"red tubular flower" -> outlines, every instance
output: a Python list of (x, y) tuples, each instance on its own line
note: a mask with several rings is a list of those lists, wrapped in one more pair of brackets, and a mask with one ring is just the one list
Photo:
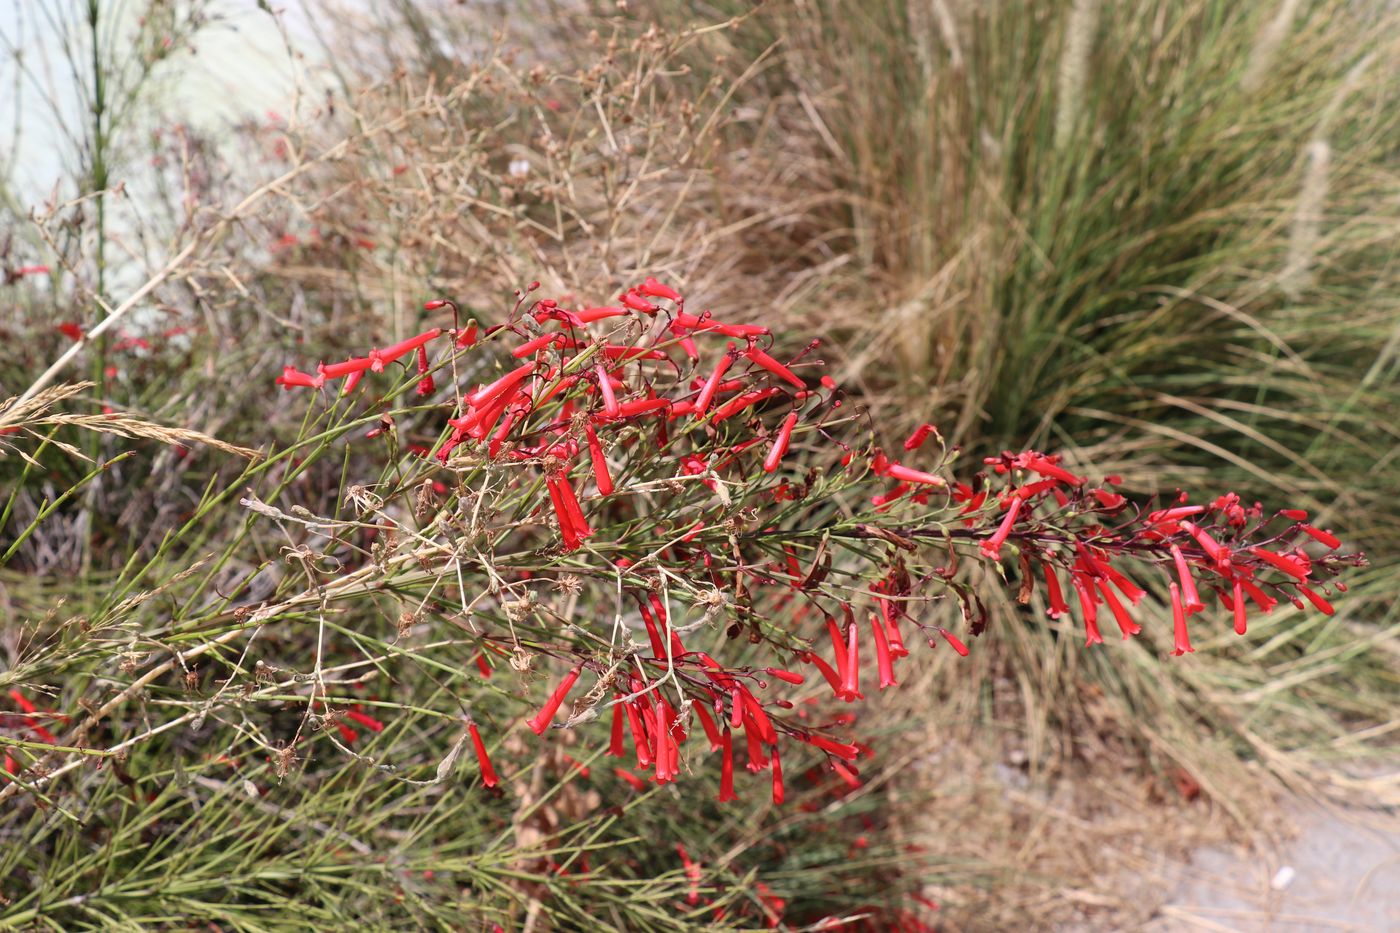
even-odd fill
[(469, 730), (484, 785), (489, 788), (497, 786), (499, 779), (490, 759), (475, 722), (469, 724)]
[(645, 605), (641, 605), (639, 609), (651, 644), (654, 658), (662, 659), (666, 658), (666, 646), (654, 622), (651, 614)]
[(917, 428), (904, 442), (904, 449), (907, 451), (913, 451), (919, 449), (925, 442), (930, 435), (936, 431), (936, 427), (928, 423), (924, 423)]
[(1283, 556), (1258, 547), (1250, 547), (1249, 552), (1279, 570), (1302, 581), (1308, 577), (1308, 570), (1298, 561), (1290, 557)]
[(775, 743), (771, 749), (772, 787), (772, 800), (774, 805), (781, 806), (785, 800), (785, 790), (778, 748)]
[(416, 387), (416, 394), (421, 397), (430, 396), (435, 390), (435, 385), (433, 377), (428, 371), (428, 362), (425, 348), (418, 347), (418, 371), (423, 374)]
[(647, 301), (634, 291), (629, 290), (618, 298), (627, 308), (650, 315), (654, 315), (660, 310), (659, 307)]
[(746, 767), (752, 773), (758, 773), (770, 766), (770, 760), (763, 748), (760, 731), (751, 717), (745, 715), (743, 720), (746, 740), (746, 744), (749, 760)]
[(43, 726), (33, 714), (37, 713), (37, 707), (17, 689), (10, 689), (9, 696), (24, 713), (24, 723), (40, 741), (50, 744), (57, 744), (57, 740), (53, 733)]
[(709, 311), (698, 317), (682, 311), (676, 314), (676, 322), (682, 326), (689, 328), (698, 332), (713, 332), (726, 336), (744, 339), (766, 336), (772, 332), (768, 328), (755, 325), (733, 325), (720, 323), (708, 317)]
[(1002, 497), (1001, 503), (1004, 508), (1009, 505), (1013, 496), (1017, 496), (1023, 499), (1031, 499), (1040, 494), (1054, 489), (1060, 484), (1060, 480), (1048, 479), (1027, 484), (1009, 492)]
[(1186, 619), (1186, 614), (1183, 607), (1181, 593), (1177, 583), (1173, 581), (1169, 585), (1173, 613), (1175, 645), (1172, 654), (1177, 657), (1194, 650), (1190, 645)]
[(858, 627), (852, 623), (847, 628), (846, 663), (843, 670), (842, 685), (838, 695), (840, 699), (849, 702), (861, 698), (859, 687), (858, 634)]
[(676, 848), (684, 866), (685, 871), (690, 887), (690, 891), (687, 897), (687, 903), (691, 905), (697, 904), (699, 899), (698, 887), (701, 877), (701, 869), (700, 865), (692, 861), (683, 844), (677, 843)]
[(764, 471), (771, 473), (777, 469), (788, 448), (793, 430), (799, 418), (799, 413), (795, 410), (788, 414), (780, 428), (769, 452), (764, 461), (763, 466)]
[[(657, 593), (653, 592), (648, 596), (659, 624), (669, 626), (667, 612)], [(687, 653), (677, 633), (672, 627), (669, 631), (671, 653), (673, 658), (681, 658)]]
[(878, 617), (872, 614), (869, 618), (876, 646), (879, 681), (879, 686), (881, 690), (897, 685), (893, 669), (893, 662), (885, 626)]
[(458, 348), (467, 348), (473, 346), (477, 342), (478, 332), (478, 325), (473, 321), (469, 326), (458, 331), (455, 340), (455, 346)]
[(910, 483), (901, 483), (896, 486), (887, 492), (871, 497), (870, 501), (872, 505), (877, 507), (877, 510), (882, 511), (892, 503), (896, 501), (908, 493), (912, 487)]
[(585, 432), (595, 479), (600, 495), (606, 496), (611, 494), (614, 488), (608, 467), (606, 457), (593, 425), (590, 423), (585, 425)]
[(1241, 577), (1236, 579), (1245, 592), (1256, 604), (1264, 614), (1269, 614), (1277, 604), (1277, 600), (1269, 596), (1251, 581)]
[(1078, 486), (1085, 484), (1085, 479), (1076, 475), (1057, 464), (1057, 457), (1049, 457), (1037, 454), (1026, 456), (1018, 464), (1043, 476), (1058, 479), (1070, 485)]
[(712, 716), (703, 704), (695, 703), (693, 708), (710, 743), (710, 751), (718, 751), (721, 747), (722, 743), (720, 734)]
[(1189, 522), (1180, 522), (1182, 528), (1192, 535), (1209, 557), (1219, 565), (1225, 565), (1229, 563), (1230, 555), (1229, 549), (1216, 542), (1208, 533)]
[(575, 317), (583, 324), (592, 323), (599, 320), (626, 315), (626, 309), (614, 306), (603, 306), (583, 309), (575, 313)]
[(338, 363), (318, 365), (318, 372), (328, 379), (337, 378), (344, 376), (361, 375), (370, 368), (372, 361), (368, 358), (354, 358)]
[(668, 399), (639, 399), (618, 404), (618, 413), (614, 416), (608, 416), (610, 421), (613, 418), (622, 419), (644, 415), (668, 410), (673, 403)]
[(805, 660), (817, 667), (839, 698), (841, 689), (841, 677), (835, 669), (818, 655), (813, 652), (806, 655)]
[(384, 724), (380, 721), (358, 709), (351, 709), (345, 712), (346, 717), (367, 728), (374, 732), (381, 732), (384, 728)]
[(710, 417), (711, 423), (716, 424), (729, 418), (750, 406), (779, 394), (781, 390), (774, 387), (745, 393), (736, 397), (717, 409)]
[(738, 684), (733, 684), (729, 687), (731, 699), (729, 723), (731, 729), (737, 729), (743, 726), (744, 705)]
[(567, 512), (575, 534), (580, 539), (591, 536), (592, 532), (584, 516), (572, 486), (566, 475), (560, 474), (557, 483), (562, 501)]
[(537, 735), (542, 735), (545, 730), (551, 723), (557, 711), (571, 689), (580, 676), (581, 668), (576, 666), (566, 676), (550, 696), (544, 705), (535, 716), (527, 720), (527, 725)]
[(603, 364), (599, 363), (595, 367), (599, 389), (602, 395), (604, 404), (604, 411), (608, 418), (617, 418), (621, 412), (609, 377)]
[(643, 769), (649, 767), (652, 761), (651, 750), (643, 723), (642, 716), (646, 713), (639, 713), (639, 702), (635, 700), (625, 704), (625, 711), (637, 758), (637, 767)]
[(1330, 550), (1334, 550), (1339, 548), (1341, 544), (1340, 540), (1329, 532), (1320, 530), (1308, 524), (1299, 524), (1299, 529), (1326, 547)]
[(690, 335), (689, 330), (681, 326), (677, 322), (672, 322), (670, 329), (672, 333), (677, 339), (689, 359), (693, 361), (698, 361), (699, 357), (699, 352), (694, 340)]
[(652, 708), (652, 733), (655, 739), (655, 760), (654, 779), (659, 785), (672, 781), (677, 773), (673, 768), (672, 738), (668, 725), (670, 719), (669, 708), (664, 699), (658, 698)]
[(734, 791), (732, 733), (726, 730), (722, 737), (722, 762), (720, 788), (718, 797), (718, 801), (722, 803), (736, 800), (738, 799)]
[(1176, 544), (1172, 544), (1170, 550), (1178, 575), (1183, 596), (1185, 613), (1189, 615), (1202, 611), (1205, 607), (1199, 596), (1185, 559), (1180, 549)]
[(1108, 577), (1131, 604), (1135, 606), (1139, 604), (1145, 595), (1145, 591), (1116, 569), (1105, 564), (1104, 570)]
[(443, 331), (439, 328), (435, 328), (380, 350), (375, 350), (370, 353), (371, 368), (374, 368), (374, 362), (379, 361), (380, 365), (376, 371), (382, 370), (382, 364), (392, 362), (405, 355), (418, 349), (428, 342), (440, 336)]
[(797, 735), (801, 740), (819, 749), (846, 761), (853, 761), (859, 756), (859, 748), (852, 744), (841, 743), (817, 733), (804, 733)]
[(84, 330), (79, 324), (72, 322), (65, 322), (58, 325), (55, 329), (76, 343), (84, 338)]
[(762, 368), (791, 384), (798, 389), (805, 389), (806, 383), (789, 369), (765, 352), (751, 343), (747, 349), (743, 351), (744, 355)]
[(946, 480), (934, 474), (909, 468), (898, 463), (889, 463), (886, 474), (895, 479), (907, 482), (918, 483), (942, 487), (946, 486)]
[(1139, 633), (1141, 630), (1118, 600), (1106, 580), (1098, 578), (1097, 585), (1104, 601), (1108, 606), (1123, 634), (1124, 639)]
[(847, 662), (846, 636), (843, 634), (834, 617), (827, 615), (824, 620), (833, 648), (836, 669), (844, 679)]
[[(610, 733), (610, 742), (606, 756), (621, 758), (625, 756), (625, 716), (623, 708), (623, 704), (615, 702), (612, 708), (612, 719)], [(621, 696), (615, 695), (613, 700), (618, 700)]]
[(1241, 580), (1237, 576), (1232, 582), (1232, 606), (1234, 617), (1234, 629), (1237, 635), (1245, 635), (1247, 630), (1247, 617)]
[(324, 376), (313, 376), (299, 371), (289, 365), (284, 367), (283, 374), (275, 379), (275, 384), (282, 386), (286, 392), (295, 387), (320, 388), (324, 383)]
[(674, 289), (660, 282), (653, 277), (647, 277), (641, 285), (637, 287), (637, 291), (646, 296), (666, 299), (678, 303), (683, 300), (681, 294)]
[(547, 477), (546, 483), (555, 512), (564, 546), (567, 551), (576, 550), (581, 544), (581, 538), (575, 526), (570, 512), (564, 500), (559, 480), (554, 477)]
[(466, 396), (464, 400), (469, 407), (476, 408), (484, 408), (495, 400), (503, 397), (536, 369), (536, 363), (528, 362), (508, 372), (491, 383)]
[(1095, 644), (1102, 644), (1103, 640), (1097, 625), (1097, 607), (1095, 598), (1092, 588), (1092, 578), (1089, 574), (1082, 572), (1071, 572), (1071, 583), (1078, 594), (1086, 632), (1086, 647)]
[(776, 732), (766, 712), (750, 691), (739, 685), (740, 695), (743, 701), (746, 717), (750, 718), (757, 728), (758, 734), (762, 741), (771, 744), (777, 741)]
[(512, 356), (522, 359), (531, 356), (549, 345), (557, 345), (563, 340), (562, 336), (556, 333), (551, 333), (534, 338), (518, 346), (511, 351)]
[(1306, 521), (1308, 517), (1308, 513), (1304, 510), (1296, 509), (1283, 509), (1278, 513), (1282, 516), (1295, 521)]
[(790, 671), (771, 667), (768, 667), (763, 669), (767, 674), (777, 679), (793, 685), (802, 685), (805, 681), (804, 676)]
[(726, 372), (732, 364), (734, 359), (734, 346), (731, 342), (725, 354), (721, 356), (710, 376), (706, 381), (695, 401), (694, 406), (697, 418), (703, 416), (719, 390)]
[(643, 779), (632, 773), (621, 768), (614, 768), (614, 773), (628, 783), (634, 790), (641, 791), (646, 790), (647, 786)]
[(1069, 613), (1069, 608), (1063, 597), (1061, 586), (1056, 573), (1052, 566), (1048, 563), (1042, 563), (1049, 605), (1046, 614), (1053, 619), (1058, 619)]
[(946, 629), (940, 627), (938, 630), (944, 639), (959, 655), (964, 657), (968, 656), (969, 652), (963, 642)]
[(1146, 522), (1152, 524), (1175, 521), (1205, 512), (1204, 506), (1184, 506), (1155, 511), (1150, 513), (1146, 516)]
[(1327, 616), (1333, 615), (1335, 610), (1331, 604), (1319, 594), (1308, 587), (1301, 584), (1297, 586), (1298, 591), (1316, 608)]
[(1011, 531), (1014, 524), (1025, 501), (1017, 497), (1011, 504), (998, 529), (993, 536), (979, 545), (979, 550), (984, 557), (993, 560), (999, 560), (1001, 555), (1001, 548)]

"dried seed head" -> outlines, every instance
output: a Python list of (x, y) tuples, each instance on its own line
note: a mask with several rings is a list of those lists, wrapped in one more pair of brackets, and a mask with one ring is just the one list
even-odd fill
[(383, 508), (383, 500), (368, 488), (360, 485), (351, 485), (345, 494), (345, 502), (361, 519)]

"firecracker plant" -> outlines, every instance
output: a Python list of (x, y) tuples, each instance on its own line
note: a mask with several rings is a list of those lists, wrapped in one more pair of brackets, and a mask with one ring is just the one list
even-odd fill
[[(357, 575), (388, 574), (410, 555), (420, 574), (418, 613), (436, 608), (478, 634), (483, 675), (504, 664), (542, 684), (524, 724), (546, 743), (553, 730), (577, 730), (605, 744), (620, 776), (637, 787), (680, 781), (701, 755), (720, 756), (719, 801), (747, 792), (735, 772), (763, 773), (775, 804), (786, 798), (782, 757), (800, 745), (817, 751), (838, 779), (855, 787), (870, 749), (833, 708), (895, 685), (917, 642), (967, 655), (967, 643), (989, 627), (982, 587), (1010, 585), (1021, 603), (1040, 602), (1051, 619), (1076, 616), (1091, 647), (1110, 624), (1126, 639), (1141, 631), (1133, 612), (1157, 581), (1170, 596), (1176, 656), (1192, 652), (1190, 625), (1246, 629), (1251, 613), (1270, 613), (1282, 601), (1330, 615), (1339, 571), (1365, 562), (1297, 509), (1267, 510), (1228, 493), (1193, 502), (1184, 491), (1145, 505), (1119, 493), (1116, 475), (1097, 482), (1039, 451), (1005, 452), (962, 481), (953, 477), (958, 453), (928, 424), (890, 450), (874, 444), (880, 433), (822, 370), (817, 341), (784, 355), (766, 327), (688, 308), (678, 291), (650, 277), (603, 307), (535, 297), (538, 285), (523, 290), (503, 323), (466, 322), (451, 300), (429, 301), (424, 310), (453, 319), (394, 345), (305, 371), (289, 365), (276, 382), (288, 391), (309, 390), (326, 398), (378, 391), (382, 407), (411, 391), (418, 402), (401, 411), (441, 427), (433, 443), (408, 444), (423, 463), (412, 516), (390, 514), (382, 490), (354, 486), (346, 499), (358, 518), (318, 526), (363, 556)], [(480, 728), (469, 731), (485, 785), (498, 782)], [(387, 413), (369, 434), (397, 444), (398, 422)], [(411, 365), (409, 380), (396, 388), (389, 369)], [(254, 510), (285, 518), (276, 508), (248, 500)]]

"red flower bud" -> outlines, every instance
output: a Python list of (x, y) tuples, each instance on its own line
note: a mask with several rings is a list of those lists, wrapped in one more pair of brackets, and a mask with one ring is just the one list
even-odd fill
[(913, 451), (919, 449), (924, 443), (930, 435), (936, 433), (938, 429), (933, 425), (928, 423), (924, 423), (913, 432), (909, 436), (904, 442), (904, 449), (907, 451)]
[(469, 723), (469, 730), (476, 756), (478, 760), (483, 782), (486, 787), (495, 787), (500, 782), (496, 773), (475, 723)]
[(1186, 620), (1186, 614), (1183, 606), (1181, 593), (1177, 583), (1173, 581), (1169, 585), (1173, 614), (1175, 646), (1171, 654), (1178, 656), (1194, 651), (1190, 644)]
[(1170, 548), (1179, 579), (1184, 601), (1184, 610), (1188, 616), (1204, 609), (1204, 605), (1200, 599), (1185, 559), (1180, 549), (1176, 544), (1172, 544)]
[(579, 677), (581, 671), (581, 667), (575, 667), (566, 676), (551, 694), (542, 708), (535, 716), (527, 720), (527, 725), (537, 735), (541, 735), (550, 724), (560, 706)]
[(777, 469), (788, 448), (792, 432), (799, 418), (799, 413), (794, 410), (788, 414), (778, 432), (771, 449), (764, 461), (763, 466), (764, 471), (771, 473)]
[(648, 277), (637, 289), (640, 293), (652, 297), (666, 299), (675, 302), (679, 302), (683, 300), (679, 292), (670, 287), (663, 284), (653, 277)]
[(751, 344), (743, 353), (748, 358), (764, 369), (795, 386), (799, 389), (805, 389), (805, 383), (788, 368), (762, 350)]

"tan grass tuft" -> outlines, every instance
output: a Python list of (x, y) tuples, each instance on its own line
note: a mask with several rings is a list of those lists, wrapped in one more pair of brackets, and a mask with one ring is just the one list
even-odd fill
[(1313, 283), (1313, 267), (1317, 254), (1331, 171), (1331, 147), (1325, 139), (1315, 139), (1306, 146), (1303, 178), (1292, 222), (1287, 259), (1280, 277), (1280, 287), (1294, 301)]
[(1254, 93), (1263, 89), (1266, 80), (1272, 72), (1277, 54), (1292, 26), (1299, 7), (1299, 0), (1283, 0), (1276, 15), (1261, 28), (1253, 44), (1245, 71), (1241, 79), (1241, 87), (1248, 93)]
[(1074, 0), (1067, 23), (1057, 79), (1057, 106), (1055, 120), (1055, 148), (1062, 149), (1069, 144), (1082, 118), (1086, 81), (1098, 23), (1100, 6), (1099, 0)]

